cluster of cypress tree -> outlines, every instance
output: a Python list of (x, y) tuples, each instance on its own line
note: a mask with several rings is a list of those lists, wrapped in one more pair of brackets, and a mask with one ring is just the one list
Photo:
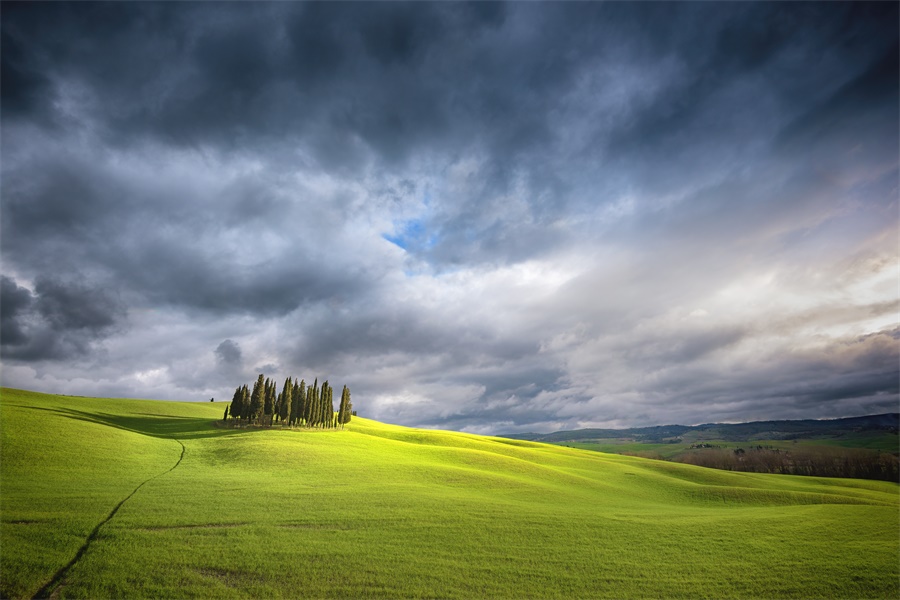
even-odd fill
[(298, 426), (324, 428), (335, 428), (349, 422), (353, 414), (349, 388), (345, 385), (342, 391), (339, 410), (335, 413), (333, 399), (333, 389), (326, 380), (320, 387), (317, 378), (312, 386), (307, 386), (304, 380), (298, 381), (289, 377), (285, 380), (281, 393), (277, 392), (277, 383), (260, 374), (251, 392), (247, 384), (236, 388), (231, 404), (225, 410), (225, 421), (230, 415), (233, 423), (256, 424), (267, 426), (280, 422), (282, 426)]

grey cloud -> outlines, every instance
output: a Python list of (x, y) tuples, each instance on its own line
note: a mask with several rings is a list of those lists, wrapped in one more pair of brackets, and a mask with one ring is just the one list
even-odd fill
[(226, 339), (217, 346), (215, 351), (216, 359), (220, 365), (227, 367), (237, 366), (241, 364), (242, 354), (240, 347), (237, 343), (230, 339)]
[(113, 333), (125, 316), (125, 308), (115, 296), (104, 289), (87, 285), (77, 281), (40, 278), (35, 282), (34, 292), (19, 286), (13, 279), (3, 276), (3, 326), (4, 334), (2, 350), (4, 358), (19, 361), (57, 360), (86, 358), (91, 354), (94, 344)]
[[(426, 312), (415, 306), (372, 295), (367, 299), (374, 305), (365, 307), (356, 303), (334, 310), (322, 310), (316, 315), (299, 322), (295, 328), (301, 333), (293, 344), (291, 356), (293, 363), (320, 367), (343, 356), (359, 359), (381, 359), (395, 355), (402, 362), (415, 358), (433, 357), (449, 368), (478, 361), (514, 361), (538, 352), (537, 343), (524, 337), (513, 338), (499, 335), (480, 320), (467, 324), (444, 320), (440, 314)], [(389, 297), (390, 289), (381, 292)]]
[(628, 361), (632, 361), (637, 365), (646, 366), (649, 372), (663, 365), (681, 365), (700, 359), (737, 343), (748, 334), (747, 327), (731, 326), (729, 327), (701, 328), (671, 332), (653, 332), (628, 340), (628, 345), (620, 350), (621, 356)]
[(2, 313), (0, 317), (0, 338), (3, 346), (18, 346), (27, 342), (28, 337), (24, 330), (25, 326), (20, 320), (30, 312), (34, 300), (31, 292), (26, 288), (18, 286), (14, 280), (3, 275), (0, 279), (0, 309)]
[(37, 299), (37, 310), (46, 321), (56, 330), (84, 330), (98, 332), (113, 326), (123, 316), (124, 310), (119, 302), (105, 290), (87, 287), (81, 284), (43, 279), (39, 279), (34, 286)]
[[(5, 115), (21, 116), (27, 113), (46, 119), (51, 108), (50, 101), (53, 96), (53, 89), (49, 78), (34, 65), (28, 64), (26, 43), (12, 35), (4, 35), (2, 39), (2, 59), (0, 59), (0, 74), (2, 76), (2, 103)], [(7, 17), (7, 8), (11, 5), (4, 5), (3, 18)]]
[[(670, 400), (684, 416), (683, 420), (695, 423), (714, 420), (707, 407), (721, 405), (717, 410), (731, 420), (738, 418), (761, 418), (765, 415), (778, 415), (782, 418), (796, 418), (812, 409), (822, 414), (822, 418), (845, 416), (867, 412), (889, 412), (896, 406), (900, 373), (900, 348), (897, 329), (858, 337), (837, 339), (820, 349), (761, 355), (768, 364), (762, 369), (757, 365), (746, 365), (733, 376), (724, 378), (718, 373), (696, 368), (668, 370), (662, 378), (653, 382), (653, 387), (667, 389)], [(766, 374), (764, 380), (759, 377), (760, 371)]]
[(889, 155), (897, 155), (893, 138), (888, 132), (898, 126), (898, 86), (900, 82), (900, 44), (895, 40), (894, 44), (888, 46), (880, 56), (875, 57), (865, 70), (836, 90), (826, 99), (790, 123), (779, 133), (778, 142), (785, 153), (800, 151), (807, 148), (815, 148), (818, 159), (822, 154), (820, 144), (850, 143), (850, 148), (874, 143), (874, 147), (865, 148), (865, 152), (885, 153)]
[[(230, 183), (204, 183), (199, 186), (179, 172), (174, 179), (160, 181), (134, 180), (131, 172), (103, 163), (88, 164), (80, 158), (65, 154), (31, 162), (44, 168), (39, 182), (27, 170), (11, 170), (3, 182), (3, 253), (42, 272), (63, 273), (86, 262), (127, 289), (158, 302), (218, 312), (288, 313), (303, 304), (357, 291), (368, 280), (359, 268), (345, 269), (323, 240), (332, 233), (309, 222), (310, 212), (286, 199), (276, 186), (261, 184), (255, 175)], [(282, 228), (281, 237), (290, 241), (291, 251), (272, 260), (261, 255), (260, 241), (275, 222)], [(233, 246), (223, 251), (222, 239), (233, 239)], [(42, 241), (35, 249), (34, 240)]]

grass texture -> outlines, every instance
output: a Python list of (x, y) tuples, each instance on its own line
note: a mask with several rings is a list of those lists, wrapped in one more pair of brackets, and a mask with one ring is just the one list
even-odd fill
[(5, 389), (0, 394), (0, 594), (13, 599), (45, 594), (60, 598), (895, 598), (900, 594), (900, 490), (893, 483), (729, 472), (538, 443), (394, 426), (356, 417), (344, 431), (217, 428), (225, 403), (189, 403), (68, 397)]

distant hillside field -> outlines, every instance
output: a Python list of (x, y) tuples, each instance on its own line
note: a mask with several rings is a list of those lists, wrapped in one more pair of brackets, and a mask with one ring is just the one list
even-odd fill
[(0, 595), (13, 598), (418, 598), (893, 598), (900, 597), (900, 487), (889, 482), (730, 472), (525, 441), (398, 427), (355, 417), (344, 431), (217, 428), (226, 403), (190, 403), (69, 397), (2, 389), (0, 399)]
[(829, 420), (788, 420), (725, 424), (708, 424), (693, 426), (671, 425), (625, 429), (586, 429), (554, 432), (549, 434), (531, 433), (505, 434), (500, 437), (558, 444), (582, 449), (639, 456), (736, 471), (857, 478), (900, 482), (900, 414), (891, 413)]

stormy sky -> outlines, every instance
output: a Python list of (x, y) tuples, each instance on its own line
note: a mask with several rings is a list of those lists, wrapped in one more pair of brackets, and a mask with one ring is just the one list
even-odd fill
[(900, 258), (898, 254), (898, 5), (894, 3), (113, 3), (2, 3), (2, 164), (0, 326), (3, 385), (66, 394), (189, 400), (225, 399), (259, 373), (349, 384), (359, 414), (388, 422), (487, 433), (785, 418), (828, 418), (898, 410), (900, 367)]

